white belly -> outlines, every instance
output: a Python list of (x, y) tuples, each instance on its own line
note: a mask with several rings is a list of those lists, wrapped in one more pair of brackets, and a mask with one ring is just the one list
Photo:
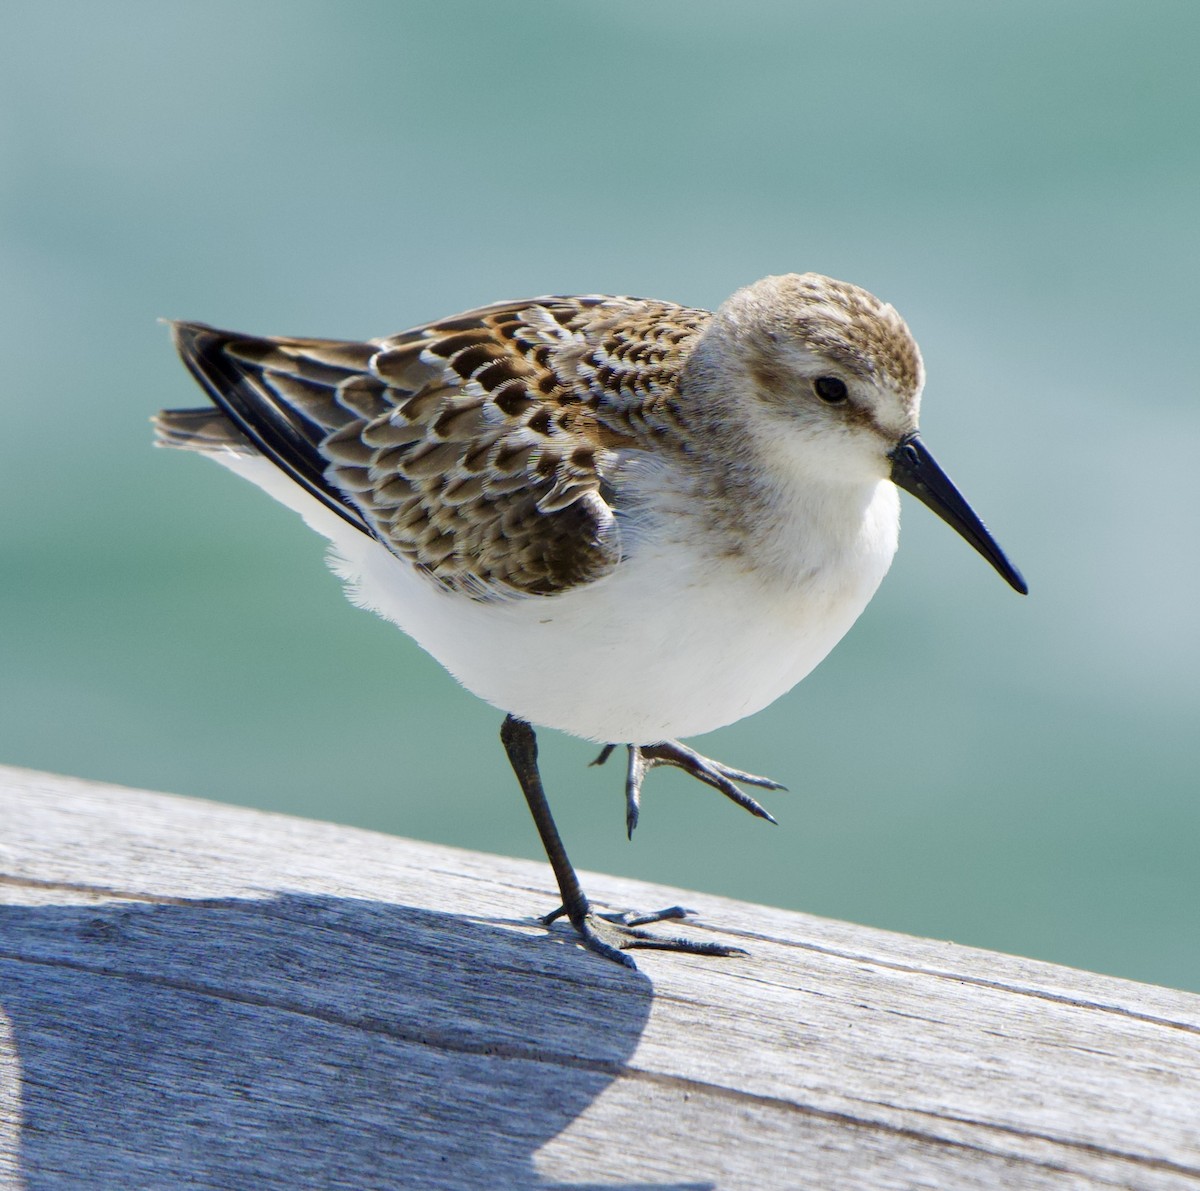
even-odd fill
[(785, 579), (740, 569), (734, 562), (717, 564), (679, 542), (645, 542), (607, 578), (561, 595), (481, 602), (445, 591), (316, 502), (261, 457), (222, 455), (218, 459), (295, 509), (332, 543), (331, 564), (346, 582), (350, 599), (396, 623), (479, 697), (530, 722), (601, 742), (644, 743), (706, 732), (758, 711), (792, 688), (822, 660), (862, 612), (890, 564), (896, 545), (898, 503), (893, 485), (883, 482), (870, 502), (859, 534), (804, 578)]

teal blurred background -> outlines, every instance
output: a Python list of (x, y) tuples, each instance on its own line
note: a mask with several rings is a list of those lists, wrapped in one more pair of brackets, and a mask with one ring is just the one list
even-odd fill
[(710, 307), (764, 273), (815, 270), (858, 282), (899, 306), (926, 356), (925, 438), (1031, 581), (1023, 601), (939, 521), (909, 500), (897, 565), (857, 627), (814, 676), (763, 714), (695, 743), (713, 756), (786, 781), (773, 830), (673, 772), (652, 775), (636, 841), (624, 841), (620, 768), (588, 769), (592, 746), (546, 733), (543, 748), (553, 804), (576, 864), (1200, 990), (1200, 685), (1196, 271), (1200, 260), (1200, 6), (1189, 3), (687, 2), (533, 3), (7, 2), (0, 61), (0, 761), (290, 811), (463, 846), (540, 857), (536, 837), (496, 738), (500, 720), (391, 627), (349, 606), (322, 564), (323, 544), (290, 513), (206, 460), (150, 449), (150, 413), (200, 401), (156, 316), (192, 317), (253, 332), (358, 337), (382, 334), (494, 299), (576, 290), (642, 294)]

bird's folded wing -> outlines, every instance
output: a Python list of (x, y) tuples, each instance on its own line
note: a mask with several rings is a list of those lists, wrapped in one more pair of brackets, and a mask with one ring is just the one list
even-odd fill
[(256, 448), (318, 499), (446, 587), (482, 598), (556, 593), (609, 573), (621, 556), (618, 528), (606, 479), (623, 451), (642, 449), (657, 437), (677, 395), (678, 372), (686, 350), (709, 316), (705, 313), (636, 298), (544, 298), (491, 306), (381, 340), (362, 342), (247, 336), (194, 323), (175, 323), (176, 343), (187, 366), (230, 422), (222, 428), (195, 411), (169, 411), (160, 417), (160, 441), (174, 446)]

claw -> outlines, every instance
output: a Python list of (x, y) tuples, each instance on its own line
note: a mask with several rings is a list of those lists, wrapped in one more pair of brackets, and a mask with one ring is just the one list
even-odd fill
[(617, 746), (611, 743), (604, 746), (601, 751), (595, 759), (589, 763), (589, 767), (603, 766)]

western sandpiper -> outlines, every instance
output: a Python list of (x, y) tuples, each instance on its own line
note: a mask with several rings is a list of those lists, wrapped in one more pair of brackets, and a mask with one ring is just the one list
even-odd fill
[(647, 947), (726, 955), (738, 949), (646, 932), (645, 923), (686, 914), (678, 907), (646, 915), (595, 913), (571, 866), (541, 785), (533, 724), (603, 743), (602, 761), (618, 743), (627, 749), (626, 821), (632, 833), (647, 769), (675, 765), (764, 819), (772, 816), (738, 784), (773, 789), (779, 784), (705, 758), (675, 739), (724, 726), (767, 706), (806, 676), (846, 632), (874, 594), (898, 547), (899, 486), (916, 496), (960, 533), (1020, 593), (1026, 584), (917, 435), (924, 371), (918, 347), (896, 310), (855, 285), (809, 274), (769, 277), (740, 290), (714, 312), (653, 300), (606, 296), (549, 297), (498, 303), (384, 338), (360, 342), (250, 336), (186, 322), (173, 324), (177, 350), (216, 408), (165, 411), (156, 418), (159, 443), (206, 453), (298, 512), (331, 543), (329, 559), (352, 601), (395, 622), (473, 692), (507, 714), (500, 734), (556, 876), (563, 904), (542, 921), (567, 916), (589, 949), (632, 967), (626, 948)]

